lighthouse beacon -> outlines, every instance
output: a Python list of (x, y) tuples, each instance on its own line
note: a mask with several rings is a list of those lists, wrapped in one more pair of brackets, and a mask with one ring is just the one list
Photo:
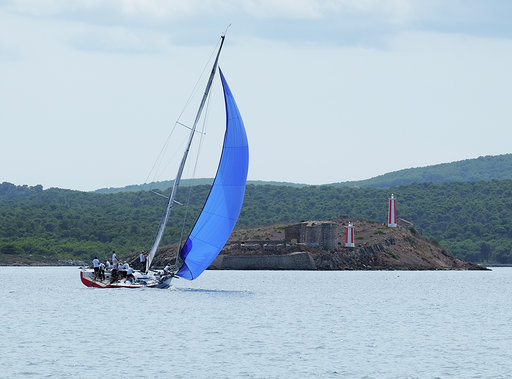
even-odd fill
[(397, 227), (396, 210), (396, 200), (393, 193), (392, 195), (391, 193), (391, 198), (389, 199), (388, 218), (388, 227)]
[(347, 227), (346, 228), (346, 234), (345, 247), (355, 247), (354, 240), (354, 228), (352, 223), (350, 222), (349, 222)]

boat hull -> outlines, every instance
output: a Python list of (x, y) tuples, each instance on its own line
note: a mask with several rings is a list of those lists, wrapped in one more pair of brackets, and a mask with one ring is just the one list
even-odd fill
[(158, 284), (157, 284), (156, 288), (162, 289), (166, 289), (170, 287), (172, 279), (174, 278), (174, 275), (172, 275), (168, 274), (161, 277)]
[(142, 288), (146, 287), (151, 288), (157, 287), (159, 283), (157, 278), (140, 273), (135, 274), (136, 279), (134, 282), (124, 279), (118, 281), (112, 282), (110, 272), (107, 271), (105, 274), (105, 280), (102, 281), (94, 279), (94, 271), (90, 269), (80, 270), (80, 277), (81, 281), (84, 285), (88, 287), (99, 288)]

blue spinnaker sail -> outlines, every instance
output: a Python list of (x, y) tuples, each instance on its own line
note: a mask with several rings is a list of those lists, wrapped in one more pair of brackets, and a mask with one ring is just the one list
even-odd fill
[(219, 69), (224, 92), (226, 112), (226, 129), (221, 157), (216, 177), (202, 211), (195, 224), (186, 242), (179, 253), (183, 263), (176, 275), (185, 279), (192, 280), (198, 277), (213, 261), (222, 249), (229, 238), (238, 218), (243, 202), (248, 169), (248, 144), (244, 125), (236, 103), (221, 70)]

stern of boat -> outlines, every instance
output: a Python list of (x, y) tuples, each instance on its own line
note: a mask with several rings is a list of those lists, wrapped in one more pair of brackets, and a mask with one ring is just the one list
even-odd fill
[(94, 271), (92, 270), (86, 269), (82, 269), (80, 272), (80, 278), (83, 284), (88, 287), (96, 287), (98, 288), (103, 287), (94, 281)]
[(165, 275), (161, 277), (157, 285), (156, 284), (156, 288), (162, 289), (166, 289), (170, 287), (172, 279), (175, 276), (173, 275)]

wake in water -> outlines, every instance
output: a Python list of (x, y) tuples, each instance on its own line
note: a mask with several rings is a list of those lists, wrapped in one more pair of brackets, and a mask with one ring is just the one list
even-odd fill
[(179, 288), (171, 286), (169, 289), (170, 290), (184, 292), (208, 293), (230, 294), (243, 294), (248, 295), (253, 293), (252, 291), (248, 291), (240, 290), (241, 291), (233, 290), (219, 290), (211, 289), (189, 288)]

